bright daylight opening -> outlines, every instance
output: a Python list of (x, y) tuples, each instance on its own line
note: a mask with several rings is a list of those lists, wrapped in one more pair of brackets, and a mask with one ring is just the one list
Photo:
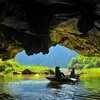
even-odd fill
[(57, 46), (53, 46), (49, 49), (49, 53), (44, 55), (41, 53), (36, 54), (29, 56), (24, 52), (26, 51), (23, 51), (17, 54), (15, 58), (15, 60), (17, 60), (20, 64), (31, 65), (31, 64), (38, 65), (47, 66), (51, 68), (57, 66), (58, 66), (66, 68), (67, 67), (69, 63), (72, 58), (77, 56), (78, 54), (76, 52), (65, 47), (64, 46), (56, 45)]

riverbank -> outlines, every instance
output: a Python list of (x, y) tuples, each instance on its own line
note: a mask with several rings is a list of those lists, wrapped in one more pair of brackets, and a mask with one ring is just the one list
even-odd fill
[[(75, 73), (78, 74), (83, 72), (83, 74), (100, 74), (100, 68), (91, 68), (89, 69), (83, 69), (81, 70), (77, 69), (76, 68)], [(67, 74), (69, 70), (67, 69), (69, 68), (60, 68), (60, 70), (66, 74), (66, 72)]]

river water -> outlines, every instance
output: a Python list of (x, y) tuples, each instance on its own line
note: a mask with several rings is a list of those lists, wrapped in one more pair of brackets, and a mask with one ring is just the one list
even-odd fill
[(59, 83), (53, 82), (53, 83), (46, 79), (45, 76), (33, 76), (29, 75), (25, 76), (19, 75), (8, 75), (0, 76), (0, 100), (100, 100), (100, 75), (92, 75), (82, 74), (79, 81), (75, 83)]

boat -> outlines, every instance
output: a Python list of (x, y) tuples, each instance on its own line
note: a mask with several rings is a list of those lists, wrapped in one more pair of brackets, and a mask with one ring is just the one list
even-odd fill
[(78, 73), (77, 75), (74, 76), (76, 77), (72, 77), (68, 75), (64, 77), (60, 77), (52, 76), (46, 76), (46, 80), (47, 79), (51, 81), (62, 82), (74, 82), (78, 81), (78, 80), (80, 76)]

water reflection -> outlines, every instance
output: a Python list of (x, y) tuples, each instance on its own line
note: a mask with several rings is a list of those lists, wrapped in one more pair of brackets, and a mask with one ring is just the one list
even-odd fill
[(0, 100), (3, 100), (5, 97), (5, 100), (13, 100), (14, 97), (14, 100), (100, 100), (100, 87), (99, 89), (100, 83), (100, 76), (95, 76), (97, 77), (91, 76), (93, 77), (87, 77), (84, 74), (81, 78), (80, 81), (79, 81), (75, 83), (62, 83), (52, 82), (48, 81), (45, 77), (41, 76), (42, 77), (29, 76), (11, 75), (8, 75), (4, 76), (0, 76)]
[(90, 74), (92, 75), (83, 75), (83, 77), (81, 77), (80, 85), (78, 87), (80, 88), (78, 89), (82, 91), (76, 91), (75, 98), (77, 98), (79, 100), (100, 100), (100, 96), (99, 98), (100, 94), (100, 87), (99, 89), (100, 85), (100, 75), (94, 75)]
[(66, 84), (69, 85), (67, 84), (71, 85), (74, 85), (79, 83), (77, 82), (64, 82), (66, 83), (62, 82), (63, 83), (57, 82), (50, 82), (47, 84), (47, 88), (52, 88), (61, 89), (62, 87), (62, 85)]
[(47, 88), (51, 88), (60, 89), (62, 88), (60, 82), (59, 84), (51, 82), (50, 81), (47, 85)]

